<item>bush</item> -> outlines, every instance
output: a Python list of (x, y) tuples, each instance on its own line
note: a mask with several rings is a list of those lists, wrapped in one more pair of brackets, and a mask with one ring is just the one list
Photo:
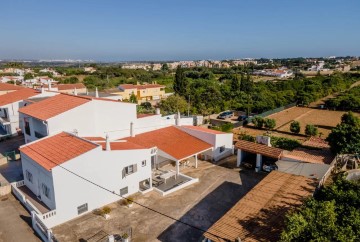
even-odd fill
[(279, 137), (271, 136), (271, 141), (270, 141), (272, 146), (278, 148), (284, 149), (287, 150), (292, 150), (301, 146), (301, 144), (298, 140), (286, 138), (284, 137)]
[(262, 117), (258, 116), (256, 117), (252, 120), (253, 123), (256, 128), (261, 129), (263, 127), (264, 123), (264, 119)]
[(107, 206), (106, 206), (102, 208), (103, 213), (105, 214), (109, 214), (111, 212), (111, 208)]
[(296, 134), (300, 133), (301, 127), (299, 122), (297, 121), (293, 121), (290, 125), (290, 130), (291, 132)]
[(255, 137), (252, 136), (247, 134), (239, 134), (238, 138), (239, 140), (243, 140), (253, 142), (255, 142), (256, 138), (255, 140)]
[(275, 119), (271, 119), (265, 118), (264, 121), (264, 125), (266, 129), (270, 130), (274, 129), (276, 125), (276, 121)]
[(313, 125), (309, 124), (307, 126), (306, 124), (305, 133), (306, 135), (311, 136), (316, 136), (318, 133), (318, 128)]
[(221, 124), (220, 130), (223, 132), (231, 132), (234, 127), (232, 123), (227, 123), (222, 125)]

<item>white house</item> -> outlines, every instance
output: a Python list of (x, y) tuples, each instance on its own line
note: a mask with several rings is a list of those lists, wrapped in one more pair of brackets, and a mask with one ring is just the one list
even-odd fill
[(22, 88), (8, 93), (0, 96), (0, 136), (5, 135), (16, 135), (21, 128), (23, 127), (22, 120), (19, 120), (19, 114), (18, 110), (25, 104), (24, 100), (31, 98), (39, 97), (43, 97), (56, 95), (56, 93), (39, 92), (33, 89), (26, 88)]
[(23, 77), (21, 76), (2, 76), (4, 77), (0, 77), (0, 83), (6, 83), (11, 81), (14, 82), (21, 82), (23, 81)]
[(97, 143), (84, 139), (69, 133), (62, 132), (25, 145), (20, 148), (24, 181), (12, 184), (14, 193), (32, 213), (33, 227), (45, 241), (48, 237), (48, 229), (95, 209), (116, 201), (142, 190), (150, 189), (152, 185), (151, 176), (151, 158), (154, 154), (154, 149), (141, 147), (132, 143), (122, 142), (97, 141)]
[(128, 136), (130, 131), (130, 124), (136, 120), (136, 105), (134, 104), (115, 101), (106, 99), (65, 94), (60, 94), (53, 97), (27, 106), (20, 109), (20, 118), (24, 121), (25, 139), (26, 143), (33, 141), (48, 135), (54, 134), (58, 132), (64, 131), (76, 133), (80, 136), (104, 136), (107, 132), (112, 139)]

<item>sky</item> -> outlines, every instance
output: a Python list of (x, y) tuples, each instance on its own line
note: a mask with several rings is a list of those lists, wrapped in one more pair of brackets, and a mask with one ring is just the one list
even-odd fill
[(216, 60), (242, 58), (274, 58), (360, 55), (360, 0), (354, 0), (193, 0), (34, 0), (0, 0), (1, 5), (0, 44), (0, 59), (82, 59), (102, 61), (179, 60), (190, 60), (209, 59)]

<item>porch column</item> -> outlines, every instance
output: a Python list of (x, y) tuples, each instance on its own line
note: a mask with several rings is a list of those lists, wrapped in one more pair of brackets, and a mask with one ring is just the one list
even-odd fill
[(195, 168), (198, 168), (198, 158), (196, 154), (195, 157)]
[(237, 154), (237, 166), (238, 168), (241, 164), (243, 156), (242, 150), (240, 149), (238, 149)]
[(256, 168), (254, 169), (257, 169), (257, 172), (261, 171), (262, 167), (262, 156), (261, 154), (257, 154), (256, 159)]
[(180, 161), (176, 160), (176, 175), (179, 175), (179, 162)]

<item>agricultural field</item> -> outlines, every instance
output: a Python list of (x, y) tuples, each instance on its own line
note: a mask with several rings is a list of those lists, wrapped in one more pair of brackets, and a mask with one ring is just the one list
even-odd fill
[[(271, 134), (275, 136), (291, 138), (296, 139), (300, 141), (306, 141), (305, 130), (305, 125), (310, 124), (317, 126), (322, 138), (326, 138), (334, 127), (339, 123), (340, 123), (341, 117), (345, 112), (339, 111), (333, 111), (310, 108), (302, 107), (295, 107), (270, 115), (266, 118), (271, 118), (276, 120), (276, 126), (274, 131), (271, 131)], [(236, 129), (234, 133), (244, 132), (247, 134), (255, 136), (264, 134), (267, 131), (256, 129), (250, 126), (251, 127), (241, 127), (240, 129)], [(290, 123), (295, 120), (301, 123), (301, 130), (299, 135), (292, 134), (290, 131)], [(356, 113), (354, 114), (360, 117), (360, 114)]]

